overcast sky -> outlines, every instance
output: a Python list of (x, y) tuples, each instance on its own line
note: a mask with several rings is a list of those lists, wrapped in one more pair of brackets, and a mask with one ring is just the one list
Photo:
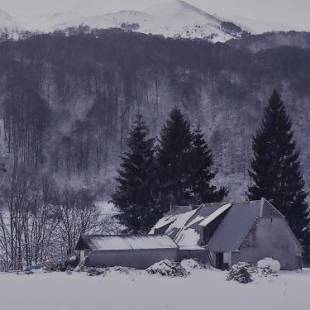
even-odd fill
[[(187, 2), (191, 3), (210, 13), (215, 13), (226, 18), (237, 15), (249, 18), (276, 23), (281, 23), (309, 29), (310, 27), (310, 0), (188, 0)], [(116, 11), (122, 9), (143, 9), (159, 1), (157, 0), (0, 0), (0, 8), (13, 15), (17, 15), (33, 13), (52, 12), (59, 12), (77, 9), (81, 10), (87, 14), (101, 13), (109, 11)]]

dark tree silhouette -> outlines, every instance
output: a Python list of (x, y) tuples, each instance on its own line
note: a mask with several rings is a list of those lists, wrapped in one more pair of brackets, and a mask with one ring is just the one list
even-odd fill
[(158, 162), (158, 169), (161, 191), (161, 206), (164, 211), (168, 211), (170, 207), (181, 205), (188, 204), (191, 199), (191, 189), (190, 182), (192, 142), (192, 135), (189, 122), (184, 116), (178, 108), (174, 108), (170, 114), (169, 118), (166, 123), (161, 132), (159, 149), (157, 158)]
[(198, 204), (212, 202), (220, 202), (229, 193), (226, 189), (222, 187), (219, 189), (214, 185), (212, 183), (216, 174), (212, 169), (214, 163), (212, 153), (205, 139), (200, 127), (198, 127), (193, 134), (193, 147), (191, 159), (191, 184), (194, 200)]
[(308, 217), (308, 206), (306, 200), (307, 194), (304, 189), (305, 183), (301, 171), (299, 160), (299, 156), (293, 136), (292, 124), (279, 94), (275, 90), (270, 99), (269, 104), (265, 110), (264, 119), (261, 127), (254, 138), (253, 146), (254, 156), (249, 173), (253, 181), (253, 185), (249, 187), (248, 195), (249, 199), (254, 200), (259, 199), (263, 197), (271, 201), (286, 217), (292, 229), (300, 241), (304, 244), (307, 233)]
[(146, 233), (151, 228), (162, 215), (156, 207), (156, 168), (154, 156), (154, 140), (148, 137), (148, 130), (141, 116), (139, 114), (129, 134), (128, 145), (128, 151), (122, 157), (121, 169), (117, 178), (117, 189), (113, 196), (113, 203), (120, 209), (121, 213), (118, 217), (121, 223), (125, 225), (131, 233)]

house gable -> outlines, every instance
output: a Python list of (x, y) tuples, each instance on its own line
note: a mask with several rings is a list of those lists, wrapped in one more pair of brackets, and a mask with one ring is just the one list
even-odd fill
[(283, 269), (295, 269), (301, 267), (301, 260), (302, 250), (299, 243), (292, 232), (284, 218), (279, 216), (272, 217), (262, 217), (258, 219), (255, 224), (241, 244), (238, 252), (234, 253), (233, 263), (240, 261), (246, 261), (255, 264), (260, 260), (267, 257), (270, 257), (279, 261)]
[(214, 252), (221, 252), (226, 253), (238, 250), (240, 246), (259, 217), (261, 208), (260, 201), (254, 201), (247, 203), (235, 204), (231, 207), (221, 223), (210, 240), (208, 246), (209, 249)]

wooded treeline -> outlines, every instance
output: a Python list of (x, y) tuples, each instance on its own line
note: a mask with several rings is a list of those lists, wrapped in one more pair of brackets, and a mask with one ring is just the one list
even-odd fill
[(225, 44), (213, 44), (203, 41), (174, 40), (134, 33), (126, 33), (119, 30), (97, 30), (87, 33), (82, 29), (71, 29), (65, 32), (39, 35), (26, 35), (22, 40), (0, 42), (1, 107), (5, 133), (11, 158), (19, 156), (32, 167), (43, 163), (49, 173), (73, 180), (77, 177), (90, 184), (94, 177), (100, 183), (110, 182), (106, 180), (119, 163), (118, 155), (126, 149), (127, 134), (138, 111), (144, 116), (152, 136), (158, 136), (165, 118), (173, 107), (178, 106), (195, 124), (200, 123), (214, 152), (220, 179), (230, 176), (229, 185), (234, 193), (247, 182), (247, 164), (251, 156), (250, 140), (263, 111), (264, 100), (274, 88), (280, 89), (288, 104), (288, 109), (294, 122), (301, 153), (302, 166), (307, 177), (310, 166), (310, 151), (307, 139), (309, 128), (307, 103), (309, 99), (310, 55), (309, 50), (292, 47), (279, 47), (254, 54), (245, 49), (237, 49)]
[(184, 116), (179, 109), (174, 108), (160, 134), (159, 143), (155, 143), (155, 139), (149, 137), (149, 131), (141, 115), (138, 115), (129, 134), (128, 143), (128, 150), (122, 156), (122, 162), (118, 173), (116, 190), (112, 196), (113, 202), (121, 211), (118, 218), (130, 233), (148, 233), (158, 220), (178, 206), (198, 206), (205, 203), (220, 202), (227, 196), (228, 190), (223, 187), (219, 188), (213, 184), (216, 173), (212, 153), (199, 127), (193, 129), (190, 123)]

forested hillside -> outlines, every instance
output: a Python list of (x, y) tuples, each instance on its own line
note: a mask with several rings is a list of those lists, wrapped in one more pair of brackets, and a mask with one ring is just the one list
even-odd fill
[(105, 193), (109, 193), (114, 172), (119, 163), (119, 156), (126, 146), (127, 133), (137, 113), (141, 111), (154, 137), (158, 134), (168, 114), (177, 105), (194, 123), (199, 123), (206, 135), (214, 152), (214, 158), (219, 171), (219, 182), (231, 188), (230, 195), (239, 199), (246, 181), (251, 153), (252, 135), (260, 124), (262, 112), (273, 89), (277, 88), (282, 94), (293, 122), (306, 179), (310, 183), (310, 146), (308, 136), (310, 132), (310, 87), (310, 50), (294, 47), (277, 47), (255, 53), (245, 48), (238, 48), (225, 44), (212, 44), (205, 41), (174, 40), (134, 33), (126, 33), (119, 30), (98, 30), (88, 34), (72, 30), (65, 34), (61, 32), (52, 34), (36, 35), (17, 41), (8, 41), (0, 43), (0, 87), (1, 115), (5, 137), (1, 131), (2, 159), (8, 166), (15, 158), (24, 161), (28, 166), (49, 171), (61, 180), (69, 178), (73, 181), (79, 180), (95, 187), (105, 188)]

